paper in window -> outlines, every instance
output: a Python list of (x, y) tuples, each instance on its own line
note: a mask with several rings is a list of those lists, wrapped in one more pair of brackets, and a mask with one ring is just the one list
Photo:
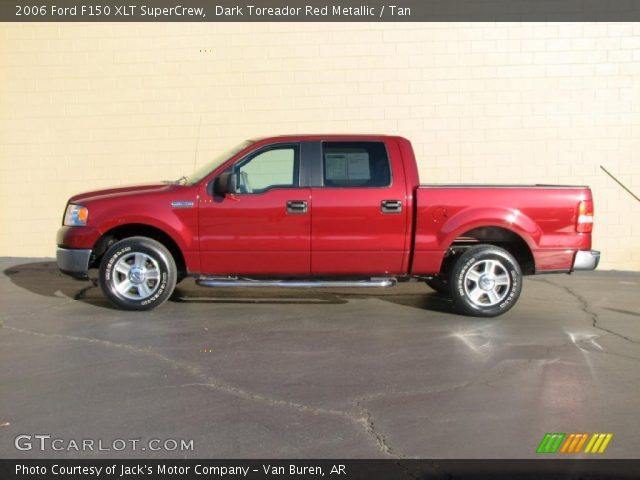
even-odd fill
[(349, 180), (370, 180), (369, 156), (367, 152), (360, 153), (348, 153), (348, 163), (347, 167)]
[(347, 172), (347, 158), (346, 154), (340, 153), (335, 154), (325, 154), (325, 176), (327, 180), (344, 180), (348, 179)]
[(344, 181), (351, 180), (370, 180), (370, 175), (369, 156), (367, 152), (349, 152), (347, 153), (329, 153), (325, 154), (325, 179), (330, 180)]

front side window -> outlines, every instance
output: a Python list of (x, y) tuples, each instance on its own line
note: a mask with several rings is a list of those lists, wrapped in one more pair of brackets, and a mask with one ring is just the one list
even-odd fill
[(290, 188), (299, 186), (299, 157), (297, 145), (287, 145), (270, 148), (259, 152), (237, 166), (238, 182), (240, 193), (261, 193), (274, 188)]
[(382, 187), (389, 186), (391, 182), (390, 166), (386, 148), (383, 142), (324, 142), (323, 147), (323, 184), (327, 187)]

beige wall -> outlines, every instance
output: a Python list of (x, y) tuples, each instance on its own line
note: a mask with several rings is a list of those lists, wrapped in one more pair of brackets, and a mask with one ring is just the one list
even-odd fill
[(423, 182), (542, 182), (592, 185), (596, 200), (595, 246), (603, 250), (602, 268), (640, 270), (640, 204), (598, 169), (602, 163), (633, 190), (640, 194), (640, 24), (351, 24), (266, 24), (60, 24), (0, 24), (0, 256), (51, 256), (66, 199), (73, 193), (115, 184), (175, 178), (190, 171), (221, 150), (247, 137), (294, 132), (378, 132), (404, 135), (414, 141)]

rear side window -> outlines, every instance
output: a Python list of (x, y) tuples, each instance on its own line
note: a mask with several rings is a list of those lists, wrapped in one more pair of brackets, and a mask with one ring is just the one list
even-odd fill
[(391, 175), (388, 155), (384, 143), (380, 142), (323, 142), (323, 185), (327, 187), (385, 187), (391, 184)]

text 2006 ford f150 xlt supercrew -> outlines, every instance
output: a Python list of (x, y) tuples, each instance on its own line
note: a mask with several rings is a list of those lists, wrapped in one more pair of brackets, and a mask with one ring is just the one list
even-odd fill
[(166, 301), (178, 281), (192, 275), (201, 286), (354, 287), (384, 287), (412, 279), (425, 280), (432, 288), (451, 296), (462, 312), (480, 316), (496, 316), (513, 307), (521, 292), (523, 275), (596, 269), (600, 253), (591, 249), (593, 203), (590, 188), (568, 186), (420, 185), (415, 157), (410, 142), (402, 137), (373, 135), (291, 135), (244, 142), (189, 176), (164, 184), (107, 189), (76, 195), (69, 200), (57, 241), (57, 259), (60, 270), (75, 277), (86, 278), (91, 267), (99, 267), (99, 283), (106, 297), (123, 309), (148, 310)]

